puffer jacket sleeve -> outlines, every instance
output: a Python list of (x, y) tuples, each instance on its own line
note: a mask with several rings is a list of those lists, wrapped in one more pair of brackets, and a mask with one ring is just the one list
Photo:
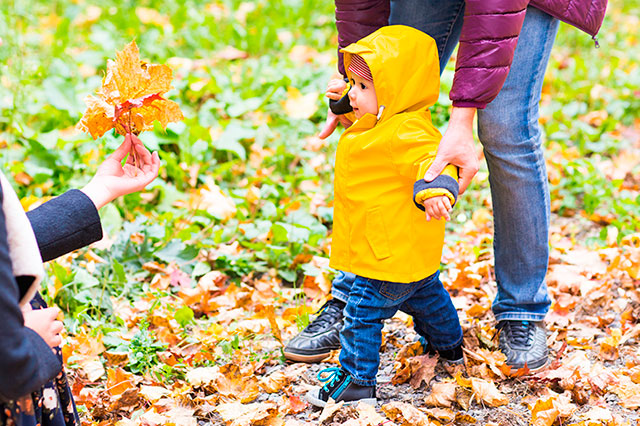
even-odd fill
[(459, 107), (473, 107), (482, 109), (497, 96), (503, 85), (509, 72), (519, 35), (521, 30), (529, 0), (467, 0), (456, 65), (456, 70), (450, 97), (454, 106)]
[[(343, 48), (355, 42), (377, 30), (379, 28), (388, 25), (390, 6), (389, 0), (335, 0), (335, 17), (338, 34), (339, 49)], [(338, 55), (338, 68), (340, 73), (344, 76), (346, 75), (343, 62), (343, 56), (340, 52)]]

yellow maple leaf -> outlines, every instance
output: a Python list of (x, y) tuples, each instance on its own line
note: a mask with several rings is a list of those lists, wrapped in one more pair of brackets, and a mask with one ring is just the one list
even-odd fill
[(110, 129), (115, 128), (117, 132), (123, 135), (130, 133), (138, 134), (143, 131), (151, 130), (155, 121), (159, 121), (164, 129), (169, 122), (175, 122), (185, 119), (177, 103), (163, 98), (163, 95), (171, 89), (172, 70), (166, 65), (150, 64), (140, 61), (139, 50), (136, 44), (134, 40), (121, 51), (116, 53), (116, 60), (107, 60), (107, 71), (103, 79), (101, 88), (97, 90), (96, 96), (90, 95), (85, 98), (87, 108), (76, 128), (89, 133), (95, 139), (100, 137)]

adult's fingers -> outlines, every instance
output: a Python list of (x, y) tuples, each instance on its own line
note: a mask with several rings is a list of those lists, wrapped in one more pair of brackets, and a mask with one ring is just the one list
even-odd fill
[(443, 160), (437, 154), (436, 157), (425, 174), (424, 179), (426, 182), (430, 182), (434, 180), (438, 176), (439, 176), (446, 166), (449, 163)]
[(141, 166), (143, 165), (150, 164), (152, 160), (152, 158), (151, 154), (147, 148), (143, 145), (141, 141), (140, 142), (138, 138), (138, 142), (134, 144), (134, 148), (138, 154), (138, 158), (141, 162)]
[(131, 150), (132, 140), (131, 142), (130, 134), (126, 134), (124, 141), (107, 159), (112, 159), (116, 161), (121, 162), (124, 158)]
[(54, 334), (59, 334), (63, 329), (63, 323), (60, 321), (55, 321), (51, 323), (50, 331)]
[(463, 194), (469, 185), (479, 168), (472, 169), (474, 168), (465, 167), (467, 168), (459, 168), (459, 194)]
[(329, 111), (325, 125), (321, 131), (318, 136), (320, 139), (324, 139), (331, 135), (335, 130), (339, 120), (337, 116)]

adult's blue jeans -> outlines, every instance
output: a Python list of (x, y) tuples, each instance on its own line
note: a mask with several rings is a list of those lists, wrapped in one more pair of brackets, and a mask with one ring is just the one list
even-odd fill
[(439, 271), (423, 280), (412, 283), (396, 283), (365, 278), (360, 276), (354, 276), (344, 312), (344, 327), (340, 335), (342, 348), (339, 356), (341, 367), (351, 374), (355, 383), (364, 386), (375, 386), (378, 369), (383, 320), (390, 318), (399, 310), (413, 316), (415, 331), (429, 342), (437, 350), (448, 350), (456, 347), (462, 343), (462, 332), (457, 314), (450, 297), (439, 279)]
[[(497, 295), (491, 307), (497, 321), (508, 319), (538, 321), (544, 319), (550, 304), (545, 278), (548, 266), (548, 241), (550, 208), (548, 184), (539, 124), (539, 104), (544, 76), (559, 24), (558, 20), (533, 7), (528, 7), (509, 74), (498, 96), (484, 110), (478, 110), (478, 136), (483, 146), (488, 168), (494, 215), (494, 246)], [(464, 0), (392, 0), (391, 5), (390, 24), (402, 24), (415, 27), (432, 36), (438, 45), (442, 70), (458, 41), (463, 20)]]

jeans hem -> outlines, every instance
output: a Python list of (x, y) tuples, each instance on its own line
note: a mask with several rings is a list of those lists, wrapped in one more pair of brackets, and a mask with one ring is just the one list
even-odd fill
[(350, 375), (352, 376), (352, 382), (360, 386), (368, 386), (366, 387), (374, 386), (375, 388), (376, 384), (376, 380), (369, 380), (359, 379), (354, 376), (355, 375)]
[(518, 312), (504, 312), (506, 313), (494, 314), (496, 321), (510, 320), (527, 321), (532, 321), (536, 322), (543, 321), (546, 316), (546, 313), (540, 313)]
[(444, 351), (453, 349), (463, 344), (463, 336), (461, 336), (456, 343), (448, 346), (438, 347), (432, 344), (433, 348), (437, 351)]
[(344, 293), (340, 291), (336, 291), (335, 289), (332, 289), (331, 294), (333, 298), (338, 300), (346, 304), (348, 300), (348, 294)]

